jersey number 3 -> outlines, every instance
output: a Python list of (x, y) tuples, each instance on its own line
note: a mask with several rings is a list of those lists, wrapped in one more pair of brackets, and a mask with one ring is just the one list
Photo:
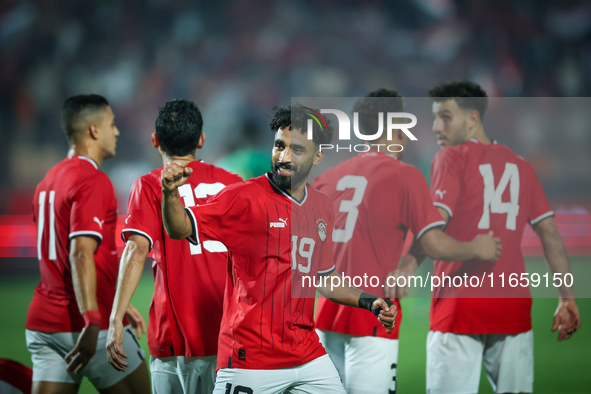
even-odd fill
[(334, 229), (332, 238), (333, 242), (348, 242), (352, 237), (359, 213), (357, 207), (361, 204), (368, 182), (366, 178), (362, 176), (346, 175), (337, 182), (336, 190), (343, 191), (350, 188), (354, 189), (352, 200), (342, 200), (339, 207), (339, 212), (347, 213), (344, 229)]
[[(478, 224), (478, 229), (490, 229), (490, 213), (507, 214), (506, 221), (506, 228), (509, 230), (516, 230), (516, 219), (519, 213), (519, 195), (520, 181), (518, 168), (516, 164), (510, 163), (506, 163), (504, 172), (496, 189), (494, 186), (494, 177), (491, 164), (483, 164), (478, 167), (483, 178), (484, 186), (484, 195), (483, 214)], [(509, 185), (510, 198), (509, 202), (502, 202), (502, 196)]]
[[(198, 185), (193, 189), (190, 184), (185, 184), (179, 187), (178, 189), (179, 195), (183, 200), (185, 208), (196, 206), (195, 198), (205, 198), (208, 196), (213, 196), (223, 189), (224, 189), (225, 185), (218, 182), (212, 184), (202, 183)], [(190, 249), (191, 255), (202, 254), (202, 247), (210, 253), (221, 252), (227, 252), (226, 246), (222, 243), (218, 241), (208, 241), (210, 240), (202, 242), (204, 243), (197, 245), (190, 244)]]

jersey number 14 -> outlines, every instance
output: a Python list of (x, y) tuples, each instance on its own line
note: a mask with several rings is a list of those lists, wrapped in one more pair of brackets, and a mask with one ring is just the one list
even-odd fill
[[(505, 169), (496, 189), (494, 186), (494, 177), (491, 164), (483, 164), (478, 167), (483, 178), (484, 186), (484, 196), (483, 213), (478, 225), (478, 229), (490, 229), (490, 213), (507, 214), (506, 221), (506, 228), (509, 230), (516, 230), (516, 219), (519, 213), (519, 195), (520, 181), (518, 168), (516, 164), (512, 163), (506, 163)], [(509, 185), (510, 198), (509, 202), (502, 202), (502, 196)]]

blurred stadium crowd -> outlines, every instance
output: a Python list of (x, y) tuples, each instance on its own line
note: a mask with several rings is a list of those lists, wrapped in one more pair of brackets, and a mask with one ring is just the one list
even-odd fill
[[(62, 101), (70, 95), (89, 92), (105, 95), (114, 110), (121, 134), (116, 157), (103, 166), (115, 185), (122, 213), (130, 186), (137, 177), (160, 165), (149, 139), (159, 105), (173, 98), (190, 98), (203, 109), (207, 139), (206, 161), (211, 163), (239, 148), (270, 148), (267, 122), (272, 105), (288, 104), (291, 97), (324, 96), (361, 96), (378, 87), (394, 87), (406, 96), (425, 96), (428, 89), (443, 80), (467, 77), (481, 84), (490, 96), (590, 96), (591, 85), (591, 3), (580, 1), (519, 0), (472, 1), (464, 0), (345, 1), (257, 0), (198, 2), (185, 0), (4, 1), (0, 4), (0, 171), (0, 214), (30, 214), (33, 190), (48, 169), (64, 157), (67, 146), (58, 122)], [(561, 128), (541, 127), (533, 144), (518, 144), (514, 129), (495, 135), (532, 161), (552, 201), (552, 194), (591, 195), (591, 136), (564, 131), (570, 127), (567, 121)], [(413, 163), (428, 168), (428, 163)]]

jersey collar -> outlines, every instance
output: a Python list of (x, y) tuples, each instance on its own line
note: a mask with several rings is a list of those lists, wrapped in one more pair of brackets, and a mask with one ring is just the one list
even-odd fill
[(307, 185), (305, 185), (304, 192), (304, 196), (301, 201), (299, 201), (292, 196), (287, 193), (279, 188), (273, 181), (270, 175), (270, 173), (266, 173), (266, 176), (269, 182), (274, 189), (282, 194), (293, 202), (300, 206), (304, 204), (307, 199), (308, 194), (307, 191)]
[(92, 159), (88, 157), (81, 155), (78, 156), (78, 157), (83, 160), (85, 160), (89, 162), (98, 170), (99, 168), (97, 163)]
[[(473, 137), (469, 139), (469, 141), (477, 143), (479, 143), (479, 141), (475, 138)], [(497, 140), (494, 139), (492, 140), (491, 141), (492, 144), (497, 144)]]

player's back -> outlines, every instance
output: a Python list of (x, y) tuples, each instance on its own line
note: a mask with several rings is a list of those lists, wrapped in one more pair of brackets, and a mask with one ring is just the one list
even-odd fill
[(80, 331), (85, 324), (78, 310), (72, 283), (71, 270), (69, 259), (71, 239), (78, 236), (87, 236), (95, 238), (99, 243), (94, 255), (97, 277), (97, 298), (104, 328), (108, 328), (108, 319), (114, 294), (118, 265), (114, 236), (116, 222), (117, 206), (112, 185), (107, 176), (99, 170), (95, 162), (83, 156), (75, 156), (65, 159), (52, 168), (37, 187), (33, 203), (34, 219), (38, 228), (37, 248), (41, 277), (28, 313), (27, 329), (50, 332), (59, 332)]
[[(199, 357), (215, 355), (217, 351), (217, 341), (222, 313), (223, 296), (227, 273), (227, 250), (224, 245), (216, 241), (207, 241), (200, 245), (193, 245), (183, 240), (174, 240), (168, 237), (164, 231), (160, 206), (162, 200), (161, 167), (137, 179), (132, 188), (129, 200), (128, 215), (122, 236), (126, 239), (131, 233), (139, 233), (147, 237), (153, 250), (155, 289), (150, 310), (150, 316), (148, 341), (151, 355), (158, 357), (178, 356)], [(194, 170), (186, 183), (177, 189), (186, 208), (202, 204), (211, 196), (216, 194), (228, 185), (243, 181), (239, 176), (217, 167), (200, 161), (193, 161), (187, 165)]]
[[(461, 241), (469, 241), (476, 235), (493, 231), (494, 235), (501, 238), (503, 249), (497, 263), (472, 261), (466, 262), (435, 262), (434, 274), (479, 276), (488, 275), (480, 288), (467, 287), (440, 289), (435, 290), (434, 297), (503, 297), (493, 302), (466, 300), (444, 301), (448, 305), (452, 302), (466, 313), (472, 309), (479, 309), (482, 314), (500, 315), (512, 309), (528, 316), (531, 302), (529, 288), (507, 286), (510, 273), (526, 272), (520, 245), (525, 225), (529, 222), (534, 224), (552, 214), (540, 184), (530, 164), (507, 147), (498, 143), (482, 144), (473, 139), (465, 143), (439, 151), (433, 160), (431, 190), (435, 205), (447, 211), (451, 218), (445, 233)], [(499, 275), (505, 273), (505, 288), (501, 287)], [(527, 327), (530, 320), (522, 322), (521, 327)], [(487, 329), (495, 331), (494, 324), (489, 324)], [(488, 277), (491, 272), (496, 283), (491, 281)], [(508, 300), (507, 297), (517, 297), (521, 300)], [(444, 326), (455, 326), (449, 320)], [(485, 321), (492, 320), (486, 316)]]
[[(351, 277), (366, 278), (377, 277), (379, 281), (355, 283), (355, 286), (369, 293), (384, 296), (382, 284), (387, 274), (396, 268), (400, 259), (405, 238), (409, 228), (419, 236), (430, 228), (444, 224), (440, 216), (432, 205), (425, 178), (417, 168), (397, 160), (394, 156), (378, 152), (368, 152), (356, 156), (339, 164), (315, 179), (314, 186), (329, 196), (333, 201), (335, 212), (335, 227), (333, 235), (335, 258), (338, 272)], [(363, 319), (359, 310), (345, 307), (320, 299), (317, 308), (317, 326), (321, 329), (355, 335), (376, 335), (390, 338), (398, 336), (397, 328), (390, 336), (383, 330), (378, 322)], [(397, 318), (398, 324), (403, 314), (399, 313)]]

